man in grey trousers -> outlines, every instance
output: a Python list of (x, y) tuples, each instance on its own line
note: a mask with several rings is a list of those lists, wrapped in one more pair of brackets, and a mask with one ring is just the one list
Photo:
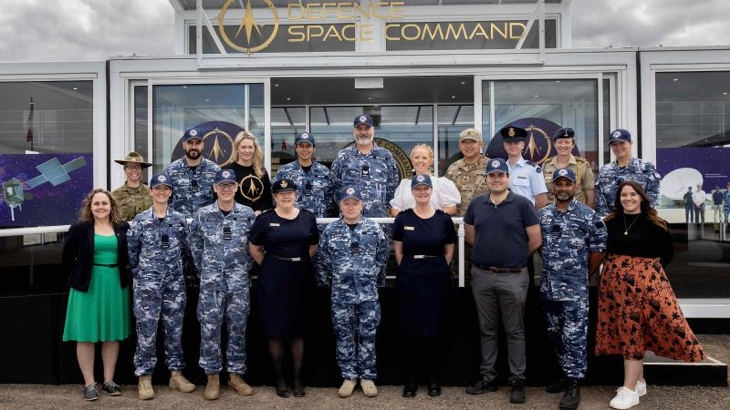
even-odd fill
[(515, 403), (525, 403), (525, 379), (524, 374), (526, 366), (524, 320), (524, 309), (529, 283), (526, 260), (541, 246), (541, 235), (538, 215), (532, 203), (524, 197), (511, 192), (508, 188), (510, 178), (508, 166), (504, 160), (498, 158), (488, 160), (486, 170), (489, 193), (472, 199), (464, 217), (466, 240), (473, 245), (472, 264), (472, 290), (478, 311), (481, 340), (482, 363), (480, 368), (481, 378), (467, 387), (467, 394), (477, 394), (497, 390), (495, 365), (498, 351), (499, 315), (504, 326), (508, 347), (509, 383), (512, 388), (510, 402)]

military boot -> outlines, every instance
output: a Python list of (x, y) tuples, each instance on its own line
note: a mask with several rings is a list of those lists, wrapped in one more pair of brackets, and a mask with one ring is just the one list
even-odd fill
[(143, 375), (139, 376), (138, 387), (138, 395), (140, 400), (148, 400), (154, 398), (155, 393), (152, 387), (151, 380), (151, 375)]
[(338, 391), (338, 393), (339, 397), (344, 398), (350, 397), (353, 393), (355, 387), (357, 383), (356, 379), (346, 379), (341, 386)]
[(237, 393), (241, 395), (248, 396), (253, 394), (253, 390), (251, 386), (246, 383), (238, 374), (234, 373), (229, 373), (229, 380), (228, 385), (236, 390)]
[(566, 389), (564, 394), (560, 402), (560, 409), (563, 410), (573, 409), (577, 409), (580, 403), (581, 396), (580, 395), (580, 387), (579, 380), (575, 379), (569, 378), (566, 383)]
[(366, 397), (373, 397), (377, 396), (378, 392), (376, 385), (375, 385), (373, 380), (367, 379), (362, 379), (361, 378), (360, 383), (363, 393)]
[(188, 381), (183, 375), (180, 371), (171, 371), (171, 374), (169, 382), (169, 386), (171, 390), (177, 390), (181, 392), (186, 393), (193, 392), (195, 389), (195, 385)]
[(207, 400), (217, 400), (220, 396), (220, 387), (219, 374), (208, 374), (207, 377), (208, 381), (207, 382), (206, 388), (204, 392), (204, 398)]

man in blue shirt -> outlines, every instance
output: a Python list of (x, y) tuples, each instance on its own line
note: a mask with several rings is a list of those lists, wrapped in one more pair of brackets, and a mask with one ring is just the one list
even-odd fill
[(474, 394), (497, 390), (496, 380), (497, 374), (495, 366), (498, 349), (499, 322), (501, 317), (507, 339), (510, 370), (509, 382), (512, 387), (511, 403), (525, 403), (525, 378), (524, 373), (526, 368), (524, 326), (524, 309), (529, 281), (527, 270), (527, 260), (541, 245), (539, 220), (534, 207), (528, 199), (509, 190), (510, 177), (508, 164), (501, 158), (488, 160), (486, 171), (489, 193), (473, 199), (468, 208), (464, 218), (467, 243), (473, 244), (472, 265), (472, 290), (477, 307), (480, 327), (482, 360), (480, 380), (467, 387), (467, 393)]

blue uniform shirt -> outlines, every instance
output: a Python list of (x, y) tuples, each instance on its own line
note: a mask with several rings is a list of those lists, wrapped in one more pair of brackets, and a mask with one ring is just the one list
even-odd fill
[(253, 262), (248, 249), (248, 235), (254, 221), (254, 213), (252, 209), (239, 203), (234, 203), (234, 209), (226, 216), (220, 209), (217, 201), (212, 204), (202, 208), (196, 213), (191, 224), (190, 243), (193, 260), (200, 274), (200, 284), (201, 292), (210, 291), (240, 291), (249, 287), (248, 274)]
[(522, 158), (513, 166), (507, 161), (510, 171), (510, 180), (509, 189), (516, 194), (523, 196), (530, 200), (534, 206), (536, 196), (540, 194), (547, 193), (547, 187), (540, 167), (535, 163)]
[(542, 248), (541, 252), (543, 261), (540, 290), (542, 297), (548, 300), (559, 301), (575, 301), (588, 297), (588, 265), (589, 253), (604, 252), (606, 248), (607, 238), (607, 230), (606, 226), (596, 212), (574, 199), (569, 204), (565, 211), (560, 212), (555, 204), (550, 204), (538, 211), (542, 238)]
[(183, 272), (183, 257), (189, 257), (188, 232), (187, 222), (184, 215), (168, 207), (166, 217), (161, 220), (155, 216), (152, 206), (151, 207), (137, 215), (130, 224), (130, 228), (127, 233), (129, 258), (134, 278), (139, 281), (151, 280), (161, 285), (162, 278), (165, 273), (182, 276)]
[(163, 172), (170, 178), (173, 191), (171, 199), (171, 207), (190, 219), (197, 210), (214, 202), (215, 198), (212, 186), (216, 175), (220, 169), (218, 165), (207, 159), (203, 158), (200, 164), (193, 170), (187, 163), (184, 157), (171, 163)]
[(659, 198), (659, 190), (661, 178), (655, 167), (652, 163), (636, 158), (631, 158), (627, 166), (622, 168), (618, 166), (617, 161), (601, 166), (598, 177), (596, 180), (596, 210), (599, 216), (603, 217), (610, 213), (613, 209), (618, 187), (624, 180), (632, 180), (642, 185), (647, 194), (652, 199), (652, 206), (656, 208)]
[(283, 179), (288, 179), (293, 181), (297, 187), (297, 206), (312, 213), (319, 218), (323, 218), (327, 216), (327, 210), (331, 203), (334, 194), (332, 177), (327, 167), (313, 160), (312, 166), (309, 172), (305, 172), (300, 165), (298, 159), (294, 161), (281, 167), (275, 177), (273, 183)]
[(332, 164), (331, 172), (333, 180), (335, 193), (341, 192), (342, 188), (348, 186), (357, 186), (361, 189), (363, 204), (363, 216), (368, 217), (386, 217), (387, 206), (394, 195), (395, 191), (399, 184), (399, 175), (395, 161), (391, 153), (385, 149), (375, 145), (367, 155), (360, 153), (356, 146), (352, 145), (340, 151)]
[(332, 284), (332, 300), (339, 303), (356, 304), (363, 302), (378, 300), (377, 287), (385, 284), (385, 267), (389, 256), (388, 247), (388, 239), (379, 224), (364, 217), (353, 230), (341, 218), (326, 227), (320, 238), (319, 258), (317, 262), (317, 281), (319, 285)]
[(723, 213), (727, 214), (730, 213), (730, 190), (726, 190), (723, 194)]

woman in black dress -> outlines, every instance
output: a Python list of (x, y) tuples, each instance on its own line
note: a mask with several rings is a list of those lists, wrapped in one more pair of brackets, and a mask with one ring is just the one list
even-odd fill
[(295, 397), (303, 397), (305, 393), (300, 377), (304, 345), (303, 338), (306, 297), (310, 288), (314, 286), (314, 273), (312, 258), (316, 251), (319, 240), (319, 235), (314, 215), (306, 210), (301, 210), (295, 207), (296, 195), (296, 186), (290, 179), (284, 179), (275, 183), (272, 189), (274, 194), (275, 208), (263, 213), (256, 219), (249, 236), (249, 248), (252, 256), (261, 269), (258, 278), (258, 309), (263, 327), (263, 334), (269, 337), (269, 350), (277, 377), (276, 392), (280, 397), (288, 397), (290, 393), (284, 378), (283, 363), (285, 345), (289, 342), (293, 363), (293, 393)]
[(272, 198), (271, 183), (263, 161), (263, 153), (255, 136), (250, 131), (240, 131), (234, 141), (234, 149), (230, 161), (220, 167), (233, 169), (239, 186), (235, 196), (235, 201), (252, 208), (257, 216), (273, 206)]
[(432, 207), (430, 200), (433, 192), (431, 178), (427, 175), (417, 175), (412, 178), (411, 191), (416, 203), (414, 208), (399, 213), (395, 219), (393, 241), (398, 267), (395, 286), (399, 310), (399, 329), (403, 336), (403, 371), (405, 378), (403, 397), (414, 397), (417, 390), (416, 377), (419, 363), (425, 363), (430, 380), (428, 391), (429, 396), (438, 396), (441, 392), (438, 375), (441, 362), (440, 337), (444, 332), (451, 289), (451, 272), (449, 266), (453, 255), (456, 236), (453, 223), (449, 215)]

